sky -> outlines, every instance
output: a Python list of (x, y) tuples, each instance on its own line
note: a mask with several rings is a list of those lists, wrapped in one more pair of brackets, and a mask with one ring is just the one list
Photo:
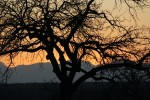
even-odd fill
[[(120, 17), (126, 17), (128, 19), (132, 19), (128, 21), (131, 22), (133, 22), (133, 23), (129, 23), (132, 24), (133, 24), (135, 23), (132, 21), (133, 20), (129, 14), (128, 10), (127, 5), (124, 4), (124, 2), (121, 6), (119, 5), (118, 4), (117, 8), (114, 12), (113, 8), (116, 8), (115, 4), (114, 3), (115, 0), (113, 0), (109, 1), (111, 0), (108, 1), (108, 0), (103, 3), (103, 7), (101, 7), (110, 11), (110, 12), (113, 11), (114, 15), (116, 14), (117, 15), (121, 15), (123, 13), (124, 13), (122, 16)], [(136, 8), (137, 14), (137, 16), (138, 20), (137, 18), (138, 25), (139, 25), (142, 26), (140, 25), (150, 26), (150, 20), (149, 22), (150, 18), (149, 20), (150, 16), (150, 7), (149, 7), (142, 9)], [(127, 13), (125, 13), (124, 12), (125, 12)]]
[[(14, 65), (11, 66), (23, 65), (26, 64), (26, 65), (40, 62), (50, 62), (45, 59), (46, 53), (42, 52), (38, 52), (36, 53), (31, 53), (33, 54), (27, 53), (22, 53), (22, 54), (17, 56), (13, 61)], [(137, 13), (138, 19), (137, 21), (139, 26), (145, 25), (146, 26), (150, 27), (150, 8), (145, 8), (147, 9), (139, 10), (137, 8)], [(113, 0), (109, 1), (111, 0), (104, 2), (103, 6), (102, 4), (103, 10), (107, 9), (109, 11), (113, 11), (112, 12), (117, 15), (122, 13), (126, 11), (127, 10), (123, 8), (125, 7), (119, 8), (119, 7), (118, 5), (118, 10), (114, 11), (111, 10), (113, 9), (111, 8), (115, 8), (114, 7), (113, 3), (114, 4)], [(1, 61), (7, 65), (9, 64), (9, 60), (10, 61), (8, 57), (2, 57), (0, 61)], [(128, 19), (131, 19), (130, 17), (131, 17), (127, 12), (123, 15), (121, 16), (124, 17), (128, 17)], [(132, 25), (132, 24), (134, 25), (135, 24), (134, 21), (130, 20), (128, 22), (128, 24)]]

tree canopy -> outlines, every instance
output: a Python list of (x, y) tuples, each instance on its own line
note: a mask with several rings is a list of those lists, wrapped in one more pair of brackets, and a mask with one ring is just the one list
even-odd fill
[[(115, 68), (123, 66), (131, 66), (131, 65), (127, 63), (111, 63), (120, 59), (127, 60), (131, 60), (136, 62), (136, 66), (132, 66), (134, 68), (140, 67), (144, 62), (149, 60), (150, 52), (150, 41), (149, 37), (150, 33), (148, 33), (149, 28), (143, 27), (137, 27), (134, 25), (130, 26), (122, 24), (128, 19), (119, 17), (122, 15), (114, 16), (110, 11), (104, 10), (101, 8), (103, 4), (103, 0), (99, 1), (93, 0), (1, 0), (0, 3), (0, 55), (8, 55), (12, 58), (21, 52), (32, 52), (43, 51), (47, 53), (46, 59), (50, 61), (53, 66), (54, 72), (62, 83), (62, 88), (66, 88), (68, 86), (76, 87), (82, 82), (91, 77), (96, 80), (101, 79), (108, 79), (103, 77), (96, 77), (96, 73), (101, 70), (109, 68)], [(114, 0), (117, 9), (117, 5), (126, 5), (128, 12), (134, 21), (137, 19), (136, 14), (136, 9), (138, 8), (142, 9), (150, 5), (147, 0)], [(95, 61), (98, 66), (91, 67), (92, 69), (88, 71), (84, 69), (81, 65), (82, 61)], [(77, 72), (82, 72), (84, 75), (74, 82), (74, 78)], [(63, 93), (65, 93), (70, 90), (68, 90)], [(73, 90), (69, 87), (69, 89)]]

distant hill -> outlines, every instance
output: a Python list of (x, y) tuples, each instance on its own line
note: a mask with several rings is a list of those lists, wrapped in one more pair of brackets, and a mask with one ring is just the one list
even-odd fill
[(49, 63), (35, 63), (37, 64), (27, 65), (21, 65), (14, 67), (16, 68), (11, 68), (11, 69), (13, 72), (12, 76), (11, 76), (9, 80), (8, 78), (8, 83), (35, 83), (44, 82), (57, 81), (58, 83), (58, 80), (56, 76), (53, 72), (52, 65)]
[(5, 64), (2, 62), (0, 62), (0, 71), (2, 71), (3, 72), (6, 68)]
[[(37, 64), (27, 65), (20, 65), (10, 69), (12, 73), (11, 77), (8, 79), (8, 83), (37, 83), (54, 82), (59, 82), (59, 81), (56, 75), (54, 74), (52, 65), (50, 64), (52, 63), (35, 63)], [(108, 77), (113, 77), (113, 74), (116, 73), (118, 73), (115, 75), (119, 75), (117, 70), (109, 70), (109, 69), (105, 71), (100, 75), (107, 77), (108, 74)], [(82, 62), (82, 68), (86, 70), (90, 70), (92, 65), (91, 63), (87, 62)], [(3, 63), (0, 62), (0, 71), (3, 72), (5, 71), (6, 67)], [(74, 80), (76, 80), (81, 76), (84, 74), (80, 72), (77, 72), (77, 73)], [(123, 71), (127, 72), (127, 71), (123, 69), (118, 69), (121, 71), (118, 71), (124, 75), (127, 75), (123, 73), (125, 72)], [(89, 79), (85, 81), (90, 82), (92, 81), (93, 83), (93, 79)], [(150, 66), (150, 64), (147, 64), (147, 66)], [(112, 75), (110, 74), (111, 72), (112, 74)], [(129, 74), (128, 72), (127, 74)]]
[[(37, 83), (52, 82), (59, 82), (59, 81), (56, 75), (54, 74), (52, 65), (50, 64), (52, 63), (35, 63), (37, 64), (27, 65), (20, 65), (10, 69), (11, 71), (12, 72), (13, 72), (11, 76), (8, 80), (8, 83)], [(90, 63), (82, 62), (82, 68), (83, 66), (86, 70), (90, 70), (90, 66), (93, 66)], [(2, 63), (0, 63), (0, 68), (4, 70), (2, 70), (3, 72), (6, 68), (6, 66)], [(80, 75), (81, 77), (82, 73), (77, 73), (76, 78), (75, 76), (75, 80), (79, 78)], [(92, 79), (88, 80), (89, 81)]]

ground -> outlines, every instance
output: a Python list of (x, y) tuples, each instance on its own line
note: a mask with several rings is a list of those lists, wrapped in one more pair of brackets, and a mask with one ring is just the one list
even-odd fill
[[(120, 84), (122, 83), (110, 83), (88, 82), (87, 84), (87, 82), (80, 85), (75, 93), (73, 94), (72, 99), (73, 100), (150, 100), (150, 88), (149, 83), (144, 83), (141, 85), (136, 86), (130, 85), (126, 83)], [(59, 100), (59, 83), (30, 83), (26, 84), (11, 84), (7, 85), (1, 84), (0, 87), (0, 100)]]

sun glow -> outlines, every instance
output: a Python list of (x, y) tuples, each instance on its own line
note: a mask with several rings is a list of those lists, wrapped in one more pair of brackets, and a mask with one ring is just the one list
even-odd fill
[[(14, 67), (18, 65), (31, 64), (41, 62), (48, 62), (50, 61), (46, 59), (46, 57), (47, 53), (43, 51), (38, 51), (40, 52), (32, 53), (27, 53), (23, 52), (19, 54), (12, 60), (12, 64), (10, 64)], [(113, 0), (111, 1), (103, 1), (104, 3), (102, 7), (104, 8), (102, 10), (108, 9), (106, 10), (109, 11), (116, 15), (121, 16), (121, 18), (130, 19), (124, 24), (127, 26), (129, 25), (134, 26), (135, 24), (135, 22), (131, 20), (130, 21), (131, 17), (127, 12), (127, 9), (123, 9), (125, 8), (118, 5), (118, 9), (116, 10), (112, 10), (117, 6), (112, 5), (114, 4), (114, 1)], [(149, 19), (150, 17), (150, 12), (149, 8), (145, 8), (144, 10), (137, 10), (137, 17), (138, 15), (137, 24), (138, 22), (137, 26), (142, 26), (142, 25), (150, 27)], [(0, 61), (6, 63), (4, 64), (9, 65), (11, 61), (9, 56), (5, 56), (0, 58)], [(91, 63), (96, 64), (96, 61), (95, 60), (91, 60), (90, 59)], [(55, 52), (54, 52), (56, 56), (59, 55)], [(148, 48), (150, 48), (149, 46)], [(66, 59), (68, 59), (67, 57)]]

